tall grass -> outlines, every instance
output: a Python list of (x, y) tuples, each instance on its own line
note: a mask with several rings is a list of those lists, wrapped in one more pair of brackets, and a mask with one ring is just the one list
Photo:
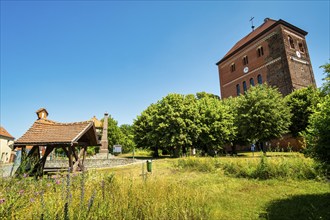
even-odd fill
[(304, 156), (296, 155), (292, 157), (267, 157), (263, 156), (259, 158), (187, 158), (178, 160), (176, 166), (179, 168), (203, 172), (223, 172), (227, 175), (241, 178), (264, 179), (319, 179), (324, 177), (325, 175), (319, 164), (312, 159), (303, 157)]
[(5, 199), (0, 206), (0, 216), (4, 219), (208, 219), (208, 212), (205, 194), (177, 182), (172, 182), (168, 180), (148, 177), (145, 182), (140, 178), (117, 178), (114, 174), (86, 173), (82, 175), (63, 177), (58, 177), (51, 180), (47, 179), (36, 181), (29, 178), (25, 178), (19, 181), (12, 179), (2, 179), (0, 185), (0, 199)]

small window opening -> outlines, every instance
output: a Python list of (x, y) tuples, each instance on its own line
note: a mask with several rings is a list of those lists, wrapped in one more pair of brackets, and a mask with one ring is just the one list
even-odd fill
[(263, 47), (261, 46), (260, 46), (257, 51), (258, 55), (258, 57), (260, 57), (264, 55)]
[(290, 48), (295, 49), (295, 47), (294, 42), (291, 36), (289, 34), (288, 39), (290, 46)]
[(243, 65), (247, 65), (248, 63), (248, 56), (244, 56), (243, 59)]
[(238, 84), (237, 83), (236, 88), (237, 96), (241, 95), (240, 94), (240, 85)]
[(304, 52), (304, 47), (302, 42), (299, 42), (298, 46), (299, 44), (299, 48), (300, 52), (304, 53), (305, 51)]
[(258, 84), (262, 84), (262, 76), (260, 74), (257, 76)]
[(243, 89), (245, 93), (247, 90), (247, 86), (246, 81), (243, 81)]
[(236, 70), (235, 65), (235, 63), (234, 63), (232, 64), (231, 65), (231, 72), (234, 72)]
[(252, 78), (250, 78), (250, 85), (253, 86), (254, 86), (254, 79)]

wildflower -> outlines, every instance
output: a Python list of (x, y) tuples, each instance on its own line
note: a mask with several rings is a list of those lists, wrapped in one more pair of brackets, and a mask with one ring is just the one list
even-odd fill
[(59, 184), (62, 182), (60, 180), (55, 180), (57, 181), (54, 183)]
[(24, 192), (24, 190), (20, 190), (19, 193), (21, 196)]
[(28, 175), (29, 174), (25, 173), (23, 175), (24, 178), (28, 177)]
[(35, 200), (36, 199), (30, 198), (30, 202), (33, 203)]
[(4, 203), (5, 201), (5, 199), (3, 198), (1, 199), (0, 200), (0, 204)]

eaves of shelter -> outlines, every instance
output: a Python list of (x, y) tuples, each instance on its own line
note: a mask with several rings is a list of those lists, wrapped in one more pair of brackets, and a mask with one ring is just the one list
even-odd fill
[[(16, 141), (15, 140), (14, 146), (33, 145), (38, 145), (42, 146), (51, 145), (56, 145), (60, 146), (67, 145), (78, 145), (78, 141), (88, 132), (90, 133), (91, 139), (93, 139), (92, 145), (99, 145), (99, 144), (95, 135), (95, 129), (93, 121), (88, 121), (69, 123), (61, 123), (57, 122), (47, 119), (37, 119), (34, 123), (26, 133)], [(91, 130), (91, 132), (88, 131)]]
[(255, 40), (269, 31), (278, 25), (283, 25), (292, 29), (301, 34), (305, 36), (309, 33), (305, 31), (281, 19), (277, 21), (276, 21), (272, 19), (266, 18), (264, 23), (249, 34), (236, 43), (227, 53), (221, 60), (216, 63), (216, 65), (218, 65), (231, 57)]
[(14, 140), (15, 138), (11, 135), (9, 133), (5, 128), (1, 126), (0, 129), (0, 137), (2, 137), (10, 140)]

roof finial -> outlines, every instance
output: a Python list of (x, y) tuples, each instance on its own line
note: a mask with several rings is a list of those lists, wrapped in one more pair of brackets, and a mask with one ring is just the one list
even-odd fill
[(254, 17), (250, 17), (252, 18), (250, 19), (252, 31), (254, 31), (255, 26), (253, 25), (253, 21)]

